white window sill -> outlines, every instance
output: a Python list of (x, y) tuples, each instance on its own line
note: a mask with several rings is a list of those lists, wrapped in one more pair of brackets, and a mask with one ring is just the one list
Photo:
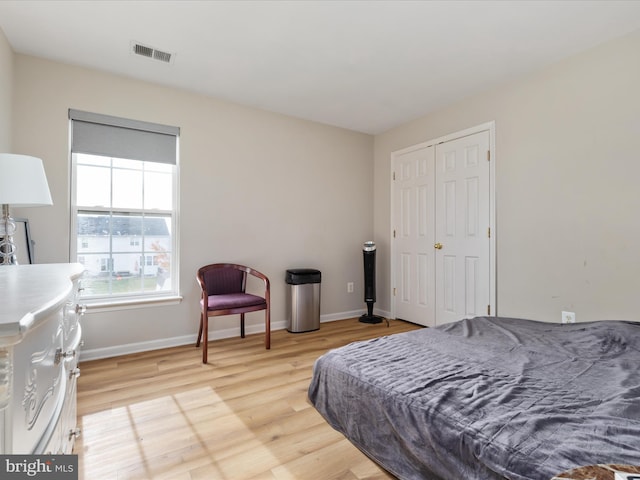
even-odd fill
[(121, 310), (155, 307), (160, 307), (179, 304), (182, 301), (183, 297), (179, 295), (174, 296), (142, 298), (131, 299), (127, 300), (122, 299), (107, 301), (103, 299), (91, 299), (81, 300), (82, 304), (86, 305), (86, 313), (97, 313)]

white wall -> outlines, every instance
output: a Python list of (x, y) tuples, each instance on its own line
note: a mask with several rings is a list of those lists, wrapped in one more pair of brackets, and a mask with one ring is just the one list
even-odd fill
[[(378, 247), (378, 308), (390, 309), (389, 250), (389, 164), (392, 151), (492, 120), (496, 121), (497, 158), (498, 313), (557, 322), (561, 310), (575, 310), (578, 321), (606, 318), (637, 319), (640, 300), (637, 290), (640, 195), (636, 180), (640, 173), (640, 96), (636, 90), (640, 82), (640, 33), (635, 33), (574, 57), (528, 77), (477, 96), (372, 138), (363, 135), (133, 80), (20, 55), (12, 55), (4, 38), (0, 37), (0, 148), (44, 158), (55, 206), (22, 210), (19, 214), (30, 218), (39, 263), (68, 261), (69, 184), (67, 108), (73, 108), (181, 126), (181, 281), (184, 300), (180, 305), (87, 315), (84, 322), (86, 349), (112, 348), (123, 344), (195, 337), (198, 319), (195, 271), (201, 264), (221, 260), (244, 262), (263, 271), (272, 278), (275, 322), (285, 320), (284, 270), (293, 267), (313, 267), (323, 270), (322, 313), (329, 316), (362, 309), (361, 244), (373, 234)], [(248, 319), (258, 329), (263, 318), (259, 312)], [(347, 281), (356, 281), (356, 293), (346, 294)], [(235, 318), (220, 322), (223, 329), (235, 327)], [(9, 122), (6, 104), (12, 102), (13, 118)]]
[(390, 309), (389, 171), (390, 152), (492, 120), (496, 120), (497, 262), (498, 314), (505, 316), (516, 316), (558, 322), (561, 310), (576, 311), (578, 321), (602, 319), (639, 319), (640, 227), (640, 189), (637, 182), (640, 177), (640, 31), (552, 66), (518, 81), (474, 97), (375, 137), (375, 241), (380, 245), (378, 300), (382, 309)]
[[(15, 55), (15, 70), (13, 134), (14, 150), (43, 158), (54, 202), (52, 207), (24, 209), (20, 215), (29, 217), (39, 263), (69, 261), (69, 202), (68, 107), (181, 127), (180, 148), (180, 281), (184, 300), (180, 305), (88, 314), (83, 322), (85, 349), (108, 349), (124, 344), (151, 342), (147, 346), (161, 345), (165, 338), (195, 340), (199, 316), (199, 291), (194, 277), (198, 266), (225, 260), (250, 265), (269, 276), (272, 284), (272, 320), (276, 323), (285, 321), (286, 289), (284, 278), (286, 268), (307, 267), (320, 269), (323, 275), (321, 315), (332, 317), (363, 311), (361, 244), (372, 236), (373, 137), (233, 104), (204, 96), (23, 55)], [(238, 328), (238, 316), (216, 320), (217, 329)], [(248, 315), (248, 330), (263, 326), (263, 311)], [(356, 292), (350, 295), (345, 291), (348, 280), (356, 282)]]
[(0, 153), (12, 153), (11, 147), (12, 117), (13, 74), (13, 60), (14, 56), (10, 46), (2, 30), (0, 28)]

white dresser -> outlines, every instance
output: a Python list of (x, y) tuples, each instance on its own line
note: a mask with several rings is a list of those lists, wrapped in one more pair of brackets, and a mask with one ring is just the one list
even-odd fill
[(85, 268), (79, 264), (39, 264), (39, 265), (0, 266), (0, 429), (0, 454), (68, 454), (72, 452), (75, 438), (78, 434), (76, 418), (76, 385), (79, 374), (78, 357), (81, 338), (80, 318), (85, 309), (79, 303), (79, 281)]

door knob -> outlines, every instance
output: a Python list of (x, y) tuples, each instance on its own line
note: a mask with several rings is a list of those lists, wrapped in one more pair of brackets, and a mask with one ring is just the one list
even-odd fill
[(440, 243), (435, 243), (434, 248), (439, 250), (443, 248), (443, 245)]

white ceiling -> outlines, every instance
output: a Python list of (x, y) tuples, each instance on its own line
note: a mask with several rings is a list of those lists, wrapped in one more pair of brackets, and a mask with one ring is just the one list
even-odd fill
[[(329, 1), (132, 1), (10, 1), (0, 1), (0, 26), (15, 52), (98, 69), (193, 91), (242, 104), (372, 134), (377, 134), (473, 94), (518, 77), (606, 41), (640, 29), (640, 1), (541, 1)], [(174, 54), (174, 61), (168, 65), (130, 54), (132, 40)]]

